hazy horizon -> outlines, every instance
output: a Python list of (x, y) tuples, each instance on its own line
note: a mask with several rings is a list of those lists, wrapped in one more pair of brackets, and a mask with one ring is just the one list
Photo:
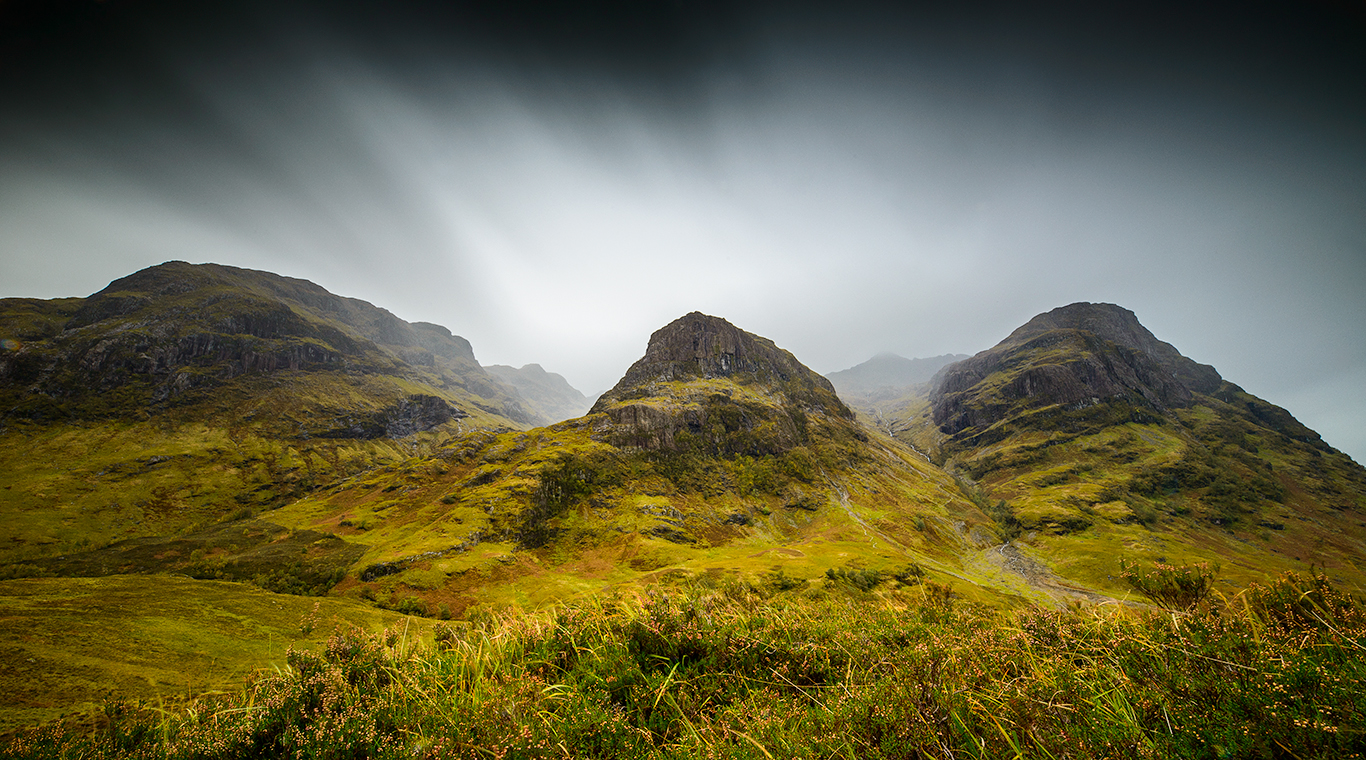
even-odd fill
[(608, 389), (644, 350), (649, 333), (689, 311), (704, 311), (771, 339), (823, 375), (854, 366), (883, 351), (913, 358), (986, 350), (1035, 315), (1077, 301), (1118, 303), (1180, 352), (1293, 414), (1360, 462), (1366, 451), (1366, 159), (1366, 22), (1360, 9), (1304, 3), (929, 5), (616, 2), (205, 2), (61, 0), (0, 8), (0, 296), (85, 296), (138, 269), (174, 259), (268, 270), (374, 303), (406, 320), (435, 322), (470, 340), (481, 364), (540, 365), (588, 395)]

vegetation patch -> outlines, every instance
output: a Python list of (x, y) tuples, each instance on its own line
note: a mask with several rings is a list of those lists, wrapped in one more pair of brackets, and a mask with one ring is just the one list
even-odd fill
[[(0, 734), (47, 721), (65, 714), (80, 714), (83, 722), (107, 701), (173, 706), (188, 696), (232, 687), (258, 668), (286, 667), (286, 648), (292, 641), (298, 648), (318, 647), (338, 627), (377, 631), (395, 622), (395, 616), (356, 602), (332, 598), (313, 599), (272, 593), (241, 583), (196, 580), (174, 576), (112, 576), (96, 578), (53, 578), (0, 581), (0, 605), (4, 610), (0, 631)], [(413, 625), (413, 635), (423, 628)]]
[(23, 757), (335, 757), (339, 746), (358, 757), (575, 757), (898, 758), (924, 756), (1046, 758), (1073, 757), (1352, 757), (1362, 752), (1366, 704), (1357, 685), (1366, 679), (1366, 663), (1357, 650), (1366, 639), (1366, 621), (1360, 603), (1317, 578), (1291, 575), (1249, 590), (1232, 604), (1177, 614), (1113, 607), (1029, 608), (1008, 612), (972, 607), (928, 584), (870, 594), (846, 583), (803, 595), (779, 578), (764, 593), (720, 580), (709, 590), (677, 586), (638, 597), (607, 598), (532, 615), (485, 614), (468, 624), (438, 626), (419, 643), (393, 629), (383, 633), (339, 631), (318, 651), (290, 650), (286, 669), (254, 675), (239, 691), (164, 708), (146, 703), (115, 703), (94, 721), (59, 723), (13, 736), (7, 752)]

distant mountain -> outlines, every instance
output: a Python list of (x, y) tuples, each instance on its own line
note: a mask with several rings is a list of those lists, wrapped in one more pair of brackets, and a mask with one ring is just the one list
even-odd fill
[(519, 369), (504, 365), (490, 365), (484, 367), (485, 371), (517, 390), (522, 400), (522, 406), (535, 416), (537, 425), (546, 425), (586, 414), (592, 402), (573, 387), (559, 374), (546, 372), (539, 364), (527, 364)]
[(967, 354), (947, 354), (931, 358), (908, 359), (892, 353), (883, 353), (853, 367), (826, 375), (842, 398), (871, 393), (886, 389), (896, 390), (927, 382), (945, 365), (968, 358)]

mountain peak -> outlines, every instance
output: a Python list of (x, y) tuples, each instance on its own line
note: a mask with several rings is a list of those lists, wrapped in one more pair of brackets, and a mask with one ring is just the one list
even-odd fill
[(1058, 330), (1074, 330), (1086, 332), (1104, 340), (1144, 354), (1174, 376), (1189, 390), (1207, 394), (1212, 393), (1221, 385), (1222, 379), (1213, 367), (1197, 363), (1184, 356), (1172, 345), (1160, 340), (1139, 322), (1134, 312), (1115, 304), (1078, 302), (1040, 314), (1011, 333), (999, 346), (1019, 345), (1047, 332)]
[(853, 413), (838, 397), (831, 383), (768, 339), (743, 331), (722, 318), (692, 312), (652, 333), (645, 355), (631, 366), (621, 380), (597, 400), (589, 414), (604, 413), (606, 420), (601, 431), (613, 444), (656, 450), (697, 451), (723, 456), (775, 454), (804, 444), (820, 429), (847, 438), (857, 435), (852, 426)]
[(1009, 418), (1057, 405), (1077, 411), (1094, 407), (1107, 398), (1133, 404), (1140, 418), (1193, 404), (1195, 393), (1213, 394), (1224, 382), (1214, 368), (1194, 362), (1141, 326), (1133, 312), (1113, 304), (1074, 303), (1036, 316), (991, 349), (944, 368), (936, 377), (930, 399), (935, 422), (945, 434), (975, 436)]
[(599, 399), (594, 409), (603, 408), (630, 395), (638, 388), (661, 382), (719, 379), (728, 379), (743, 384), (759, 383), (780, 386), (787, 395), (798, 394), (803, 402), (848, 418), (853, 414), (838, 399), (830, 382), (801, 363), (789, 352), (778, 347), (770, 340), (742, 330), (723, 318), (693, 311), (652, 333), (644, 356), (631, 366), (619, 382)]
[(729, 377), (737, 373), (756, 374), (765, 369), (776, 370), (782, 378), (793, 370), (789, 363), (773, 355), (781, 353), (774, 345), (760, 346), (761, 339), (747, 333), (724, 319), (694, 311), (670, 323), (652, 334), (644, 357), (630, 368), (622, 382), (633, 385), (654, 379), (680, 379)]

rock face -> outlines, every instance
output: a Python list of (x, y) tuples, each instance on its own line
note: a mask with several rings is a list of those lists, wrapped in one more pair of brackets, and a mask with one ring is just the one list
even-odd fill
[(591, 405), (586, 397), (579, 391), (571, 386), (563, 376), (545, 371), (539, 364), (528, 364), (519, 369), (504, 365), (491, 365), (484, 368), (491, 376), (516, 389), (528, 411), (537, 417), (537, 424), (546, 425), (584, 415)]
[(632, 365), (620, 381), (600, 398), (593, 408), (596, 412), (618, 401), (639, 393), (651, 384), (699, 379), (725, 378), (743, 384), (760, 383), (778, 388), (795, 402), (847, 418), (854, 415), (838, 398), (830, 381), (801, 364), (791, 353), (779, 348), (769, 340), (741, 330), (722, 318), (692, 312), (653, 333), (644, 356)]
[(143, 405), (167, 401), (193, 390), (208, 390), (244, 375), (297, 371), (345, 372), (353, 376), (375, 375), (402, 376), (419, 370), (446, 387), (456, 386), (481, 399), (484, 408), (523, 423), (531, 421), (511, 390), (481, 370), (467, 341), (437, 325), (407, 322), (364, 301), (337, 296), (312, 283), (269, 273), (217, 265), (169, 262), (123, 277), (86, 299), (67, 299), (47, 305), (27, 299), (7, 299), (0, 304), (0, 332), (25, 336), (19, 349), (0, 352), (0, 398), (2, 411), (22, 417), (44, 416), (57, 403), (68, 416), (123, 414)]
[(815, 426), (836, 427), (851, 435), (853, 414), (839, 399), (830, 383), (767, 339), (742, 331), (724, 319), (693, 312), (654, 332), (644, 356), (632, 366), (619, 383), (597, 400), (591, 412), (603, 412), (611, 424), (603, 432), (614, 444), (654, 450), (696, 451), (718, 456), (771, 456), (807, 442)]
[(1035, 317), (993, 348), (943, 368), (934, 379), (930, 397), (933, 419), (945, 435), (976, 434), (1009, 417), (1056, 406), (1078, 410), (1117, 400), (1156, 416), (1192, 404), (1195, 393), (1214, 394), (1224, 383), (1214, 368), (1189, 360), (1143, 327), (1132, 312), (1111, 304), (1076, 303)]
[(416, 394), (403, 399), (380, 411), (355, 420), (348, 420), (346, 425), (318, 434), (319, 438), (348, 438), (371, 439), (386, 437), (397, 439), (428, 431), (454, 419), (464, 418), (469, 416), (443, 399), (431, 395)]

